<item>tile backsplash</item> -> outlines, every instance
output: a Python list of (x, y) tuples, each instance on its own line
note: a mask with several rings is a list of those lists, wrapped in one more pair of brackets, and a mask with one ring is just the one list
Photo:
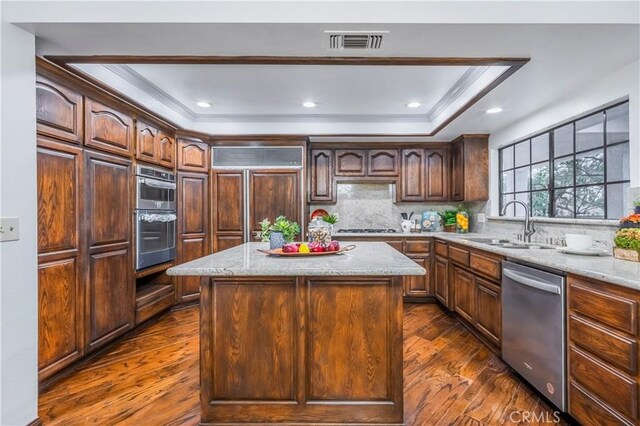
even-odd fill
[[(390, 228), (400, 230), (401, 213), (407, 213), (414, 212), (413, 219), (418, 219), (423, 211), (442, 211), (448, 209), (456, 209), (459, 204), (420, 203), (400, 204), (395, 202), (395, 189), (393, 184), (381, 183), (338, 183), (337, 188), (337, 201), (335, 205), (310, 205), (310, 212), (317, 208), (322, 208), (331, 213), (339, 213), (339, 220), (335, 229), (364, 228)], [(466, 209), (472, 214), (477, 211), (480, 207), (465, 205)]]

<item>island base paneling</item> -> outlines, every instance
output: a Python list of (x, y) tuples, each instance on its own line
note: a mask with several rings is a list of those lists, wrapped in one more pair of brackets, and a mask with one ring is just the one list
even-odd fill
[(202, 278), (200, 314), (201, 366), (201, 424), (247, 423), (376, 424), (403, 424), (402, 363), (402, 277), (256, 277)]

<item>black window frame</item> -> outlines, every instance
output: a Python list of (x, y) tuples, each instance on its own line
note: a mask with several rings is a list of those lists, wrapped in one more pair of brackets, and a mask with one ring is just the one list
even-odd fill
[[(584, 220), (611, 220), (619, 218), (609, 218), (608, 205), (608, 189), (609, 185), (630, 183), (630, 178), (625, 180), (608, 180), (607, 169), (607, 155), (609, 148), (626, 144), (629, 150), (630, 136), (624, 140), (615, 142), (609, 144), (607, 134), (607, 111), (629, 103), (628, 98), (584, 114), (570, 120), (562, 122), (544, 130), (535, 133), (499, 148), (498, 163), (499, 203), (499, 216), (503, 216), (504, 204), (503, 199), (505, 195), (512, 195), (515, 201), (519, 194), (527, 194), (527, 204), (533, 216), (533, 208), (532, 201), (533, 193), (547, 192), (549, 196), (547, 208), (547, 216), (535, 216), (539, 217)], [(596, 183), (576, 184), (576, 159), (579, 155), (597, 150), (602, 150), (603, 160), (603, 181)], [(576, 216), (576, 188), (600, 186), (604, 187), (603, 216)], [(576, 135), (576, 122), (601, 114), (602, 115), (603, 137), (601, 146), (584, 149), (580, 151), (576, 151), (577, 140)], [(554, 131), (569, 125), (572, 127), (572, 152), (556, 158), (554, 154)], [(573, 166), (573, 179), (571, 185), (555, 187), (554, 165), (555, 161), (560, 159), (571, 159)], [(572, 216), (555, 216), (554, 211), (556, 190), (573, 190), (573, 209)], [(548, 168), (548, 184), (547, 189), (532, 189), (532, 167), (546, 164)], [(533, 162), (533, 139), (548, 134), (548, 158), (545, 160)], [(524, 142), (529, 142), (529, 162), (516, 166), (516, 145)], [(516, 191), (516, 170), (526, 167), (529, 171), (527, 189), (523, 191)], [(512, 191), (505, 192), (503, 186), (503, 172), (509, 172), (513, 174)], [(503, 169), (503, 155), (508, 148), (512, 148), (512, 163), (510, 168)], [(518, 211), (514, 206), (513, 218)]]

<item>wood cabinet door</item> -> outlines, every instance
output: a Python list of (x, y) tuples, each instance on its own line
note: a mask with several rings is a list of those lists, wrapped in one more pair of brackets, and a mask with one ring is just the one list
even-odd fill
[(399, 156), (399, 151), (395, 149), (372, 149), (367, 151), (367, 155), (368, 159), (367, 164), (367, 176), (398, 176)]
[(412, 260), (427, 270), (426, 275), (418, 276), (408, 276), (404, 277), (405, 297), (426, 297), (433, 293), (430, 290), (430, 278), (429, 257), (423, 258), (412, 258)]
[(453, 142), (451, 148), (451, 164), (450, 183), (451, 201), (464, 201), (464, 163), (462, 142)]
[(336, 166), (335, 173), (336, 176), (366, 176), (366, 158), (364, 150), (357, 150), (337, 149), (335, 152), (335, 162)]
[(475, 287), (473, 275), (466, 271), (458, 267), (454, 267), (452, 276), (454, 288), (454, 308), (457, 313), (472, 324), (474, 323), (475, 301)]
[(301, 224), (301, 220), (300, 170), (250, 170), (249, 175), (249, 223), (250, 241), (261, 241), (257, 236), (261, 231), (260, 222), (266, 218), (272, 222), (279, 216), (284, 216)]
[(38, 229), (38, 357), (39, 380), (42, 380), (54, 374), (80, 357), (84, 351), (83, 298), (80, 226), (83, 208), (82, 203), (83, 161), (81, 148), (39, 137), (37, 155)]
[[(202, 257), (210, 253), (209, 232), (209, 184), (208, 175), (198, 173), (178, 172), (177, 176), (178, 182), (178, 262), (182, 263)], [(176, 294), (178, 303), (199, 299), (200, 277), (179, 277), (177, 281), (178, 287)]]
[(44, 77), (38, 75), (36, 78), (36, 106), (37, 130), (39, 134), (45, 135), (73, 143), (78, 144), (82, 144), (83, 130), (82, 122), (83, 116), (83, 97), (78, 93), (54, 82)]
[(332, 150), (317, 150), (315, 149), (310, 151), (309, 172), (309, 202), (313, 203), (316, 202), (335, 202), (334, 195), (334, 187), (333, 175), (334, 171), (333, 156)]
[(150, 126), (143, 122), (139, 121), (138, 120), (136, 128), (136, 159), (154, 164), (157, 163), (159, 153), (158, 138), (158, 131), (155, 127)]
[(212, 192), (213, 200), (212, 204), (213, 220), (213, 232), (214, 238), (213, 251), (216, 252), (231, 248), (244, 242), (245, 225), (244, 221), (245, 213), (245, 201), (244, 197), (245, 175), (243, 171), (219, 170), (215, 170), (212, 175)]
[(450, 309), (450, 305), (448, 264), (447, 260), (439, 257), (435, 257), (434, 266), (434, 289), (435, 297), (446, 307)]
[(130, 161), (109, 155), (85, 151), (85, 174), (86, 194), (85, 223), (90, 224), (87, 228), (86, 305), (87, 331), (87, 350), (93, 350), (129, 330), (134, 326), (135, 316), (135, 290), (132, 236), (132, 221), (131, 217), (133, 201), (132, 181), (132, 166)]
[(134, 137), (134, 126), (132, 118), (114, 109), (89, 98), (85, 98), (85, 146), (127, 157), (131, 156)]
[(424, 150), (420, 149), (403, 149), (401, 156), (401, 169), (399, 199), (400, 202), (425, 201), (425, 167)]
[(157, 160), (159, 165), (172, 169), (175, 168), (175, 164), (176, 146), (174, 137), (162, 131), (159, 131), (158, 136), (158, 151)]
[(501, 340), (501, 288), (494, 284), (485, 280), (475, 277), (476, 287), (476, 306), (475, 327), (496, 346), (500, 348)]
[(209, 165), (209, 147), (207, 143), (183, 139), (178, 139), (178, 153), (177, 157), (178, 161), (178, 170), (187, 171), (208, 173)]
[(449, 151), (446, 149), (428, 149), (425, 151), (426, 165), (426, 190), (425, 199), (428, 201), (446, 201), (449, 197), (448, 180), (449, 182)]

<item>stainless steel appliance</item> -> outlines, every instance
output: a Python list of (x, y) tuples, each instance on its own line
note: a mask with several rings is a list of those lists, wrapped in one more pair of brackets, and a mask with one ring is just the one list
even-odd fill
[(138, 165), (136, 168), (136, 209), (141, 210), (176, 210), (176, 191), (175, 174), (169, 171), (159, 169), (146, 166)]
[(502, 358), (526, 380), (551, 401), (559, 410), (566, 411), (566, 365), (565, 326), (565, 276), (510, 262), (504, 260), (502, 278)]
[(137, 165), (136, 170), (136, 181), (137, 185), (135, 219), (136, 241), (136, 269), (140, 270), (176, 259), (175, 241), (176, 237), (176, 193), (175, 174), (170, 171)]

